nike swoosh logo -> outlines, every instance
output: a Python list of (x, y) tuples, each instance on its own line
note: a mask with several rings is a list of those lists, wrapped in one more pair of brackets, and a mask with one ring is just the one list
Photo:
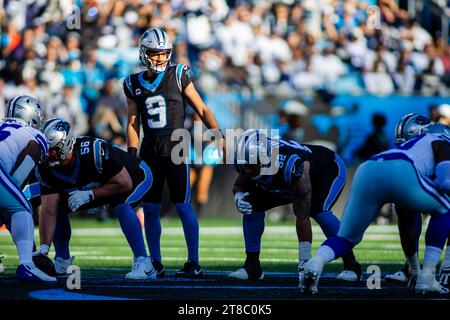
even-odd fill
[(151, 272), (152, 271), (148, 272), (144, 271), (147, 276), (153, 273)]
[(196, 271), (198, 270), (194, 270), (195, 275), (199, 275), (202, 271), (201, 268), (200, 270)]

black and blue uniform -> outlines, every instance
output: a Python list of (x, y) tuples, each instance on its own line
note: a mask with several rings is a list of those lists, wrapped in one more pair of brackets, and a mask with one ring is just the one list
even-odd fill
[(310, 164), (309, 176), (310, 175), (312, 189), (311, 208), (311, 216), (313, 217), (318, 213), (330, 210), (337, 200), (345, 185), (346, 179), (346, 170), (345, 165), (338, 155), (330, 149), (318, 145), (300, 144), (294, 141), (281, 140), (272, 140), (272, 148), (278, 148), (278, 157), (275, 165), (278, 169), (275, 175), (263, 175), (256, 177), (247, 176), (240, 174), (237, 179), (236, 184), (245, 188), (250, 194), (247, 198), (252, 205), (255, 211), (266, 211), (275, 207), (292, 203), (292, 199), (291, 184), (303, 174), (303, 162), (307, 160)]

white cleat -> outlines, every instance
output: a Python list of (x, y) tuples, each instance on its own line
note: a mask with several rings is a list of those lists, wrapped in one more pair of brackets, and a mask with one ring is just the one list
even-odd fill
[(156, 278), (156, 271), (152, 265), (150, 257), (146, 257), (140, 256), (142, 257), (134, 258), (133, 261), (133, 266), (131, 271), (125, 275), (126, 280), (127, 279), (134, 280), (148, 280), (146, 279), (155, 280)]
[(359, 278), (355, 271), (348, 270), (343, 270), (342, 272), (337, 275), (336, 279), (338, 280), (350, 282), (355, 282), (359, 280)]
[(71, 266), (75, 258), (74, 256), (73, 256), (68, 259), (64, 259), (60, 257), (56, 257), (54, 262), (56, 274), (59, 275), (66, 275), (68, 267)]
[(321, 263), (316, 258), (312, 258), (304, 265), (304, 273), (302, 277), (299, 276), (299, 288), (302, 293), (306, 293), (315, 294), (319, 291), (317, 287), (323, 267)]
[(415, 287), (416, 294), (417, 293), (424, 294), (435, 293), (442, 294), (446, 294), (450, 291), (449, 290), (441, 285), (439, 283), (436, 279), (435, 274), (434, 272), (427, 270), (423, 270), (419, 273)]
[(403, 283), (407, 281), (408, 280), (406, 274), (402, 271), (401, 270), (396, 272), (395, 273), (386, 275), (385, 278), (386, 280), (391, 281), (399, 282)]
[[(245, 268), (241, 268), (229, 274), (228, 275), (229, 278), (241, 280), (249, 280), (249, 276)], [(264, 279), (264, 272), (262, 272), (260, 276), (254, 279), (260, 279), (260, 280)]]
[(56, 278), (48, 276), (48, 275), (36, 267), (33, 262), (29, 262), (31, 263), (27, 263), (19, 265), (16, 271), (17, 277), (18, 279), (22, 281), (33, 282), (56, 282), (57, 280)]

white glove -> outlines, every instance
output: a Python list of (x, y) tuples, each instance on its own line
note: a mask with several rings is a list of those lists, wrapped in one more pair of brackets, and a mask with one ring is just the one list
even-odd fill
[(31, 255), (36, 256), (40, 254), (47, 255), (48, 255), (48, 254), (50, 247), (48, 245), (44, 244), (42, 244), (37, 251), (33, 252), (33, 254)]
[(245, 197), (249, 195), (249, 193), (247, 192), (237, 192), (235, 195), (235, 201), (238, 211), (242, 214), (250, 214), (253, 212), (252, 207), (252, 206), (248, 201), (244, 200)]
[(75, 211), (80, 207), (94, 200), (94, 195), (92, 191), (93, 190), (88, 190), (84, 191), (80, 190), (76, 190), (69, 193), (69, 198), (68, 202), (69, 206), (72, 211)]

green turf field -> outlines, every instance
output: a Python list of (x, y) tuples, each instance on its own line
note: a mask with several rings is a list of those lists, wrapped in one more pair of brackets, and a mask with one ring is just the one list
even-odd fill
[[(101, 222), (91, 219), (79, 219), (72, 219), (71, 255), (76, 256), (74, 263), (86, 271), (98, 268), (112, 268), (104, 272), (117, 272), (121, 269), (131, 267), (131, 252), (121, 231), (117, 220), (110, 220), (106, 222)], [(200, 258), (202, 267), (206, 270), (232, 270), (241, 266), (245, 258), (244, 243), (240, 219), (220, 219), (204, 218), (199, 221), (200, 225)], [(298, 258), (298, 248), (295, 230), (294, 221), (278, 222), (266, 221), (266, 229), (263, 237), (261, 259), (264, 270), (268, 272), (295, 272)], [(380, 226), (372, 225), (366, 233), (363, 241), (355, 250), (356, 256), (364, 266), (375, 264), (380, 266), (382, 272), (389, 272), (398, 268), (404, 261), (397, 230), (397, 226)], [(181, 223), (178, 219), (162, 219), (163, 232), (161, 241), (163, 261), (167, 269), (179, 269), (186, 260), (186, 248)], [(0, 252), (5, 254), (4, 264), (6, 268), (6, 274), (14, 273), (17, 262), (16, 249), (8, 232), (0, 232)], [(313, 254), (325, 238), (319, 227), (315, 225), (313, 229), (314, 238), (313, 245)], [(337, 271), (341, 265), (340, 260), (328, 265), (326, 271)], [(422, 239), (421, 248), (425, 248)], [(53, 250), (49, 256), (54, 257)], [(36, 229), (36, 239), (38, 239), (38, 234)], [(422, 250), (420, 257), (424, 256)]]

